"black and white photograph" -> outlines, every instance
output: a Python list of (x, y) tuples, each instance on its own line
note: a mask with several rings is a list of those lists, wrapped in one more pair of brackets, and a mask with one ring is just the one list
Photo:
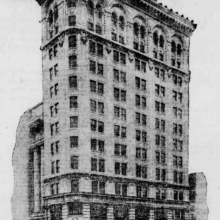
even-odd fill
[(0, 150), (0, 219), (5, 220), (218, 220), (220, 199), (220, 43), (220, 22), (220, 1), (196, 0), (1, 0), (0, 13), (0, 80), (0, 109), (1, 113), (0, 134), (1, 145)]

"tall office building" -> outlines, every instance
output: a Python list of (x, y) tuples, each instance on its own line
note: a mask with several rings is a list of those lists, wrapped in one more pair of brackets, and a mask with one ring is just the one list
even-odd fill
[(75, 219), (82, 220), (182, 220), (207, 219), (208, 210), (206, 204), (206, 182), (203, 174), (193, 174), (189, 176), (188, 168), (189, 158), (189, 87), (190, 79), (189, 60), (190, 38), (197, 25), (154, 0), (37, 0), (42, 10), (42, 62), (43, 102), (24, 113), (20, 121), (17, 132), (17, 140), (13, 156), (15, 184), (12, 206), (14, 220), (20, 219), (59, 220)]

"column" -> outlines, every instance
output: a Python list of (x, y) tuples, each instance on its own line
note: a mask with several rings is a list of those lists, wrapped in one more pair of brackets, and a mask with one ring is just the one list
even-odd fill
[(130, 208), (129, 211), (129, 220), (135, 220), (135, 208)]
[(36, 148), (34, 151), (34, 212), (39, 212), (40, 210), (40, 171), (39, 167), (40, 163), (39, 153)]
[(62, 207), (62, 220), (67, 220), (68, 218), (68, 209), (67, 204), (64, 204)]
[(149, 216), (149, 220), (154, 220), (154, 209), (150, 209)]
[(114, 219), (113, 210), (113, 206), (109, 206), (107, 209), (107, 220), (113, 220)]
[(90, 220), (90, 205), (88, 204), (83, 204), (83, 219), (86, 220)]

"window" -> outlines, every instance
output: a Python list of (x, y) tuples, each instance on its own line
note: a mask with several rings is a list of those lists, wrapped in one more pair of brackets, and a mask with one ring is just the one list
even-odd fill
[(117, 125), (114, 125), (114, 135), (117, 137), (126, 138), (126, 127), (121, 127)]
[(121, 108), (114, 106), (114, 117), (118, 119), (120, 119), (124, 121), (126, 121), (126, 109), (122, 108)]
[(78, 128), (78, 116), (71, 116), (70, 119), (70, 128)]
[(105, 172), (105, 160), (103, 159), (91, 158), (91, 171), (101, 172)]
[(126, 92), (127, 91), (123, 90), (117, 88), (114, 88), (114, 98), (117, 102), (118, 101), (126, 102)]
[(173, 134), (180, 135), (181, 136), (183, 132), (182, 129), (182, 125), (177, 124), (173, 123)]
[(70, 102), (70, 106), (71, 110), (72, 108), (77, 109), (78, 107), (78, 97), (76, 96), (70, 96), (69, 100)]
[(50, 187), (51, 195), (55, 195), (59, 194), (59, 183), (54, 183), (50, 185)]
[(182, 151), (182, 146), (183, 142), (182, 141), (177, 139), (173, 139), (173, 149), (175, 150)]
[(54, 88), (55, 94), (56, 95), (58, 95), (58, 84), (55, 84)]
[[(156, 189), (156, 199), (159, 200), (165, 200), (166, 198), (166, 190), (164, 189)], [(159, 220), (161, 218), (157, 218), (158, 215), (158, 212), (154, 213), (157, 215), (155, 216), (156, 218), (154, 218)], [(160, 217), (162, 213), (161, 211), (160, 215)], [(165, 216), (165, 213), (164, 214)]]
[(136, 148), (136, 159), (139, 159), (145, 161), (147, 160), (147, 150), (144, 148)]
[(156, 180), (165, 182), (166, 180), (166, 171), (167, 170), (163, 169), (156, 168)]
[(116, 156), (126, 157), (127, 153), (127, 146), (122, 144), (115, 143), (114, 150), (115, 157)]
[(126, 63), (126, 54), (122, 53), (120, 53), (120, 60), (121, 64), (125, 65)]
[(142, 165), (136, 164), (136, 177), (143, 178), (145, 178), (146, 180), (147, 176), (147, 167)]
[(123, 175), (126, 176), (127, 174), (127, 165), (128, 164), (124, 163), (115, 162), (115, 174), (119, 175)]
[(72, 69), (77, 67), (77, 56), (76, 55), (72, 55), (70, 56), (69, 57), (69, 69)]
[(115, 12), (113, 12), (112, 15), (111, 19), (112, 21), (112, 25), (115, 26), (117, 25), (117, 16)]
[(77, 44), (77, 36), (76, 35), (72, 35), (68, 37), (69, 44), (69, 48), (76, 48)]
[(91, 92), (95, 92), (96, 93), (97, 91), (97, 94), (102, 95), (104, 94), (104, 84), (102, 83), (91, 80), (90, 81), (90, 90)]
[(89, 1), (87, 5), (87, 10), (88, 14), (93, 16), (94, 12), (94, 6), (92, 2), (93, 1)]
[(156, 118), (155, 119), (155, 129), (161, 131), (161, 132), (165, 132), (165, 127), (166, 123), (165, 120), (160, 119)]
[(54, 57), (58, 56), (57, 55), (57, 45), (58, 44), (54, 45), (53, 49)]
[(68, 17), (68, 20), (69, 26), (75, 26), (76, 24), (76, 16), (74, 15), (72, 15)]
[(183, 183), (183, 172), (180, 172), (175, 170), (173, 173), (173, 179), (174, 183), (181, 184)]
[(165, 113), (165, 104), (157, 101), (155, 101), (155, 110), (156, 112)]
[(156, 158), (154, 159), (156, 159), (156, 163), (158, 164), (165, 165), (166, 161), (166, 154), (163, 152), (156, 151), (155, 154)]
[(78, 148), (78, 136), (71, 136), (70, 139), (70, 147), (73, 148)]
[(68, 8), (72, 7), (76, 7), (76, 0), (67, 0), (67, 6)]
[(94, 131), (98, 131), (100, 133), (104, 133), (104, 123), (103, 122), (92, 119), (91, 120), (91, 130)]
[(164, 136), (160, 135), (155, 135), (155, 145), (158, 146), (165, 147), (166, 145), (166, 140)]
[(119, 36), (119, 43), (124, 44), (124, 37), (123, 36)]
[(68, 209), (68, 215), (82, 215), (83, 213), (83, 203), (74, 201), (75, 202), (69, 202), (67, 203)]
[(97, 112), (97, 105), (98, 107), (98, 113), (100, 114), (104, 114), (104, 103), (95, 101), (96, 100), (90, 100), (90, 106), (91, 112), (95, 112), (93, 113)]
[(147, 141), (147, 133), (144, 131), (136, 130), (136, 141), (143, 141), (141, 142), (146, 143)]
[(70, 166), (71, 164), (71, 169), (78, 169), (79, 157), (77, 156), (71, 156), (71, 161), (70, 159), (71, 163)]
[(147, 187), (141, 186), (136, 186), (136, 193), (137, 197), (142, 198), (140, 197), (146, 198), (147, 196)]
[(98, 43), (97, 44), (97, 55), (102, 56), (103, 56), (103, 45)]
[(103, 194), (104, 196), (105, 192), (105, 182), (92, 181), (92, 193), (95, 194)]
[(118, 62), (119, 62), (119, 52), (115, 50), (113, 50), (113, 61)]
[(93, 151), (97, 151), (101, 152), (101, 153), (105, 151), (105, 142), (102, 140), (95, 139), (91, 139), (91, 150)]
[(115, 183), (115, 195), (123, 196), (127, 196), (127, 184)]
[(161, 86), (157, 84), (155, 84), (155, 94), (159, 96), (160, 95), (164, 97), (165, 95), (165, 87)]

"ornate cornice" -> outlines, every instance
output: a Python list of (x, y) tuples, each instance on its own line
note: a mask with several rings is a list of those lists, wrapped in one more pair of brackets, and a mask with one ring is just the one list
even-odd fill
[(155, 1), (149, 0), (139, 0), (135, 1), (131, 0), (124, 0), (122, 1), (133, 7), (137, 8), (137, 9), (142, 11), (146, 14), (155, 19), (160, 21), (160, 22), (164, 23), (168, 26), (188, 36), (191, 36), (193, 32), (196, 28), (197, 26), (198, 25), (193, 22), (195, 21), (189, 21), (189, 19), (184, 17), (183, 15), (179, 16), (178, 12), (174, 13), (172, 9), (168, 9), (167, 6), (163, 6), (162, 3), (156, 3)]

